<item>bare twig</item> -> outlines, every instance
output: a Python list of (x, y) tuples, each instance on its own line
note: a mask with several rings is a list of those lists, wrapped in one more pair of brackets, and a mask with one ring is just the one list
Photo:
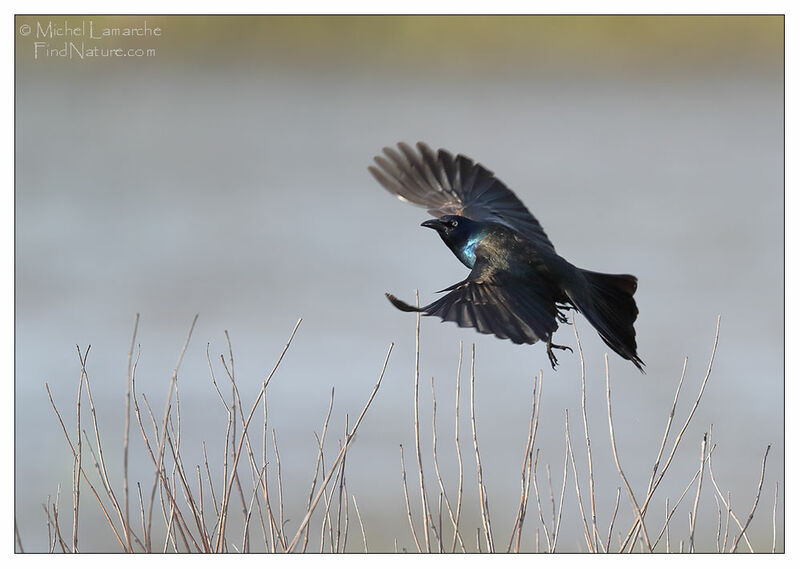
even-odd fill
[(695, 537), (696, 521), (700, 496), (702, 487), (703, 475), (705, 469), (706, 447), (708, 436), (707, 432), (703, 437), (701, 445), (701, 457), (698, 481), (697, 490), (693, 507), (691, 520), (689, 540), (689, 552), (695, 552)]
[[(728, 523), (732, 518), (741, 531), (744, 527), (732, 509), (730, 494), (730, 492), (728, 492), (727, 498), (723, 497), (722, 493), (716, 482), (711, 457), (709, 457), (709, 476), (717, 494), (727, 508), (726, 527), (723, 543), (723, 550), (727, 549), (728, 533), (730, 528)], [(748, 548), (751, 553), (754, 552), (753, 548), (746, 533), (742, 533), (743, 537)]]
[[(648, 485), (649, 490), (642, 505), (641, 512), (643, 516), (651, 499), (675, 456), (678, 446), (699, 404), (711, 374), (712, 369), (718, 343), (721, 320), (720, 314), (717, 319), (713, 345), (707, 369), (698, 394), (688, 415), (681, 429), (676, 437), (669, 455), (665, 464), (655, 481)], [(670, 427), (675, 407), (685, 372), (686, 364), (685, 359), (684, 367), (673, 404), (673, 408), (669, 417), (664, 437), (665, 441)], [(637, 517), (623, 544), (623, 548), (634, 539), (638, 531), (638, 525), (641, 520)], [(660, 459), (663, 452), (663, 440), (662, 447), (659, 452), (654, 471), (657, 470)]]
[[(56, 499), (52, 506), (52, 524), (54, 531), (54, 540), (50, 552), (54, 552), (56, 543), (60, 546), (62, 553), (69, 551), (69, 547), (63, 538), (61, 532), (58, 520), (58, 516), (60, 499), (60, 483), (57, 487)], [(48, 510), (48, 520), (50, 514)]]
[(474, 372), (475, 358), (475, 344), (473, 344), (471, 354), (470, 381), (470, 410), (474, 448), (476, 459), (476, 464), (478, 479), (478, 489), (479, 495), (481, 516), (487, 543), (487, 548), (490, 553), (495, 553), (494, 543), (491, 528), (489, 513), (487, 491), (483, 481), (483, 473), (478, 444), (474, 402), (475, 389), (474, 384), (475, 376)]
[[(551, 509), (551, 536), (555, 536), (556, 532), (556, 507), (553, 489), (551, 470), (549, 463), (546, 466), (547, 478), (549, 495), (550, 499)], [(565, 472), (566, 470), (566, 460), (567, 458), (565, 453)], [(555, 542), (553, 544), (555, 547)]]
[[(81, 468), (80, 472), (96, 499), (113, 533), (117, 539), (121, 547), (125, 546), (124, 540), (119, 534), (114, 523), (111, 518), (99, 494), (86, 473), (85, 469)], [(54, 402), (48, 383), (45, 383), (45, 385), (49, 400), (59, 422), (68, 445), (73, 456), (73, 460), (77, 460), (77, 453), (75, 448), (72, 443), (65, 425), (59, 412)]]
[(85, 356), (81, 354), (80, 348), (76, 346), (81, 364), (81, 368), (77, 398), (76, 399), (76, 440), (77, 452), (75, 456), (73, 470), (73, 520), (72, 553), (78, 553), (78, 535), (79, 513), (80, 491), (80, 476), (82, 469), (82, 449), (81, 426), (81, 402), (84, 383), (87, 377), (86, 368), (86, 361), (91, 346), (87, 347)]
[(731, 553), (735, 552), (741, 539), (744, 535), (752, 520), (760, 498), (764, 480), (766, 463), (767, 458), (771, 445), (768, 445), (762, 462), (761, 472), (756, 495), (752, 508), (744, 525), (740, 532), (735, 539), (733, 545), (730, 550)]
[(138, 326), (140, 316), (137, 312), (135, 319), (134, 328), (131, 340), (127, 363), (126, 397), (125, 412), (125, 420), (123, 444), (123, 492), (125, 521), (124, 526), (126, 545), (127, 551), (132, 552), (130, 534), (129, 499), (128, 463), (129, 449), (129, 439), (131, 416), (131, 391), (133, 372), (133, 355)]
[(354, 425), (352, 430), (346, 437), (343, 445), (338, 455), (321, 484), (321, 487), (300, 525), (294, 537), (287, 547), (287, 551), (292, 551), (301, 537), (322, 494), (353, 439), (377, 392), (380, 387), (394, 344), (391, 343), (378, 380), (374, 388)]
[[(727, 506), (726, 514), (726, 518), (725, 531), (722, 544), (722, 550), (726, 550), (730, 528), (730, 520), (733, 516), (734, 520), (736, 518), (733, 515), (731, 504), (731, 497), (730, 490), (727, 494), (727, 502), (723, 498), (723, 503)], [(709, 472), (712, 473), (711, 465), (709, 462)], [(745, 539), (749, 546), (746, 534), (745, 535)], [(738, 524), (738, 520), (736, 520), (737, 524)], [(742, 527), (741, 524), (738, 525)], [(713, 482), (713, 475), (712, 480)], [(751, 551), (752, 553), (752, 546)]]
[(613, 427), (611, 397), (610, 376), (607, 353), (604, 353), (606, 374), (607, 400), (609, 430), (613, 455), (618, 472), (629, 495), (635, 516), (639, 522), (645, 544), (647, 547), (648, 551), (652, 552), (652, 547), (644, 524), (642, 511), (639, 507), (633, 492), (621, 467), (617, 450)]
[[(587, 454), (589, 481), (589, 490), (592, 526), (592, 541), (594, 545), (593, 551), (597, 551), (601, 546), (599, 539), (599, 532), (597, 526), (597, 522), (595, 498), (595, 488), (593, 470), (593, 464), (586, 407), (585, 362), (575, 319), (573, 314), (572, 325), (576, 340), (576, 344), (579, 356), (581, 375), (581, 406)], [(578, 484), (576, 472), (576, 486)]]
[(619, 505), (621, 491), (621, 487), (618, 486), (617, 488), (614, 508), (609, 525), (606, 542), (605, 549), (606, 552), (610, 550), (610, 544), (614, 525)]
[(122, 509), (113, 490), (105, 463), (101, 442), (99, 426), (88, 374), (85, 369), (85, 363), (88, 356), (88, 347), (87, 351), (83, 358), (82, 371), (85, 382), (97, 449), (97, 453), (96, 466), (106, 493), (122, 525), (126, 541), (124, 548), (125, 551), (131, 551), (130, 539), (132, 534), (130, 530), (127, 518)]
[(576, 491), (576, 494), (582, 522), (584, 527), (585, 537), (589, 551), (593, 553), (596, 551), (595, 546), (593, 542), (593, 538), (588, 526), (583, 506), (577, 469), (571, 444), (569, 429), (568, 410), (565, 409), (565, 430), (566, 442), (572, 468)]
[(148, 512), (147, 534), (151, 533), (153, 499), (161, 477), (165, 476), (163, 469), (163, 459), (166, 446), (167, 426), (171, 412), (172, 400), (172, 396), (175, 390), (177, 379), (179, 369), (190, 340), (193, 331), (199, 315), (195, 315), (192, 322), (183, 347), (179, 355), (177, 363), (170, 381), (162, 426), (161, 435), (156, 454), (156, 473), (151, 492), (151, 499)]
[[(142, 526), (142, 535), (146, 545), (149, 541), (149, 537), (146, 533), (145, 520), (144, 510), (144, 506), (141, 488), (141, 484), (137, 481), (137, 490), (139, 505), (140, 514), (140, 518)], [(145, 553), (149, 550), (144, 549)]]
[[(568, 471), (569, 445), (568, 441), (565, 445), (565, 456), (562, 477), (562, 485), (559, 502), (558, 510), (558, 514), (554, 521), (555, 525), (553, 532), (553, 541), (552, 545), (553, 549), (552, 551), (555, 552), (561, 524), (563, 509), (563, 505), (565, 494)], [(548, 478), (550, 482), (550, 476), (549, 465), (548, 468)], [(551, 499), (552, 497), (552, 484), (551, 486)], [(553, 508), (554, 507), (554, 500), (553, 503)]]
[[(348, 502), (346, 498), (346, 480), (345, 473), (347, 453), (345, 451), (340, 464), (339, 472), (337, 476), (338, 480), (337, 524), (336, 527), (336, 536), (334, 552), (339, 552), (344, 550), (344, 545), (346, 542), (348, 517), (347, 519), (347, 506)], [(342, 513), (343, 505), (345, 510), (345, 526), (344, 537), (341, 530), (342, 522)], [(345, 420), (345, 437), (349, 431), (349, 417), (346, 413)]]
[(521, 489), (520, 502), (512, 529), (507, 551), (509, 553), (514, 545), (514, 552), (519, 552), (524, 521), (526, 515), (531, 479), (533, 456), (533, 450), (535, 442), (535, 437), (538, 426), (538, 412), (539, 406), (537, 402), (537, 391), (541, 398), (542, 371), (540, 371), (538, 378), (538, 387), (535, 379), (534, 384), (531, 406), (531, 413), (529, 423), (529, 430), (524, 453), (521, 477)]
[(284, 541), (283, 537), (283, 530), (285, 522), (284, 511), (283, 486), (282, 477), (282, 472), (278, 447), (275, 429), (272, 429), (272, 436), (275, 454), (277, 474), (278, 490), (278, 505), (279, 515), (278, 517), (280, 530), (278, 534), (281, 537), (281, 541)]
[(364, 553), (368, 553), (367, 539), (364, 527), (360, 513), (357, 504), (355, 494), (352, 497), (357, 516), (359, 523), (362, 535), (364, 546)]
[(402, 482), (407, 513), (410, 529), (418, 552), (422, 553), (422, 548), (416, 533), (413, 521), (413, 516), (411, 510), (407, 484), (406, 468), (405, 467), (403, 444), (400, 445), (401, 466)]
[[(235, 363), (229, 331), (224, 329), (229, 358), (226, 362), (224, 355), (219, 356), (231, 384), (231, 411), (232, 415), (231, 432), (232, 439), (236, 441), (237, 417), (237, 409), (239, 415), (244, 423), (243, 408), (235, 378)], [(249, 526), (246, 522), (248, 517), (248, 507), (237, 468), (233, 472), (233, 481), (240, 499), (245, 531), (242, 548), (243, 552), (249, 552)], [(259, 472), (251, 446), (248, 431), (242, 431), (242, 437), (244, 437), (246, 453), (250, 459), (251, 475), (255, 481)]]
[[(537, 480), (537, 467), (538, 463), (539, 449), (536, 449), (534, 456), (533, 469), (533, 479), (534, 491), (537, 503), (537, 507), (541, 524), (544, 530), (544, 533), (547, 544), (547, 552), (553, 552), (550, 534), (547, 527), (544, 517)], [(538, 531), (537, 533), (537, 542), (538, 540)], [(538, 550), (538, 542), (537, 544), (537, 552)]]
[(716, 503), (718, 511), (718, 518), (716, 538), (716, 552), (719, 553), (721, 552), (721, 546), (722, 524), (722, 509), (721, 504), (716, 494), (714, 494), (715, 503)]
[(257, 500), (258, 491), (260, 487), (261, 480), (265, 474), (265, 469), (260, 472), (259, 478), (256, 481), (254, 485), (252, 494), (245, 519), (243, 538), (242, 550), (246, 552), (248, 548), (247, 543), (248, 536), (247, 529), (252, 514), (254, 502)]
[(24, 550), (18, 526), (16, 521), (16, 517), (15, 515), (14, 524), (14, 529), (16, 548), (16, 552), (20, 553), (24, 553)]
[[(434, 383), (434, 379), (432, 376), (431, 381), (432, 409), (432, 436), (433, 458), (435, 472), (440, 490), (440, 502), (442, 498), (445, 505), (451, 522), (454, 529), (454, 540), (461, 542), (461, 538), (456, 519), (448, 498), (446, 492), (439, 468), (437, 441), (436, 416), (437, 407)], [(439, 527), (441, 533), (443, 530), (442, 525), (440, 520)]]
[(458, 465), (458, 485), (454, 526), (454, 533), (451, 551), (455, 553), (456, 541), (459, 541), (462, 552), (467, 552), (460, 534), (459, 528), (463, 491), (463, 466), (459, 438), (460, 400), (460, 390), (463, 350), (463, 343), (459, 340), (459, 356), (456, 380), (455, 399), (455, 434), (454, 439)]
[[(423, 533), (425, 544), (425, 550), (429, 553), (431, 553), (429, 531), (429, 509), (424, 482), (424, 477), (421, 453), (420, 437), (419, 432), (419, 375), (420, 347), (420, 325), (421, 315), (417, 311), (416, 318), (415, 350), (414, 387), (414, 420), (415, 444), (422, 509), (423, 529)], [(419, 296), (418, 291), (415, 291), (417, 307), (419, 305)]]
[[(318, 452), (314, 472), (314, 477), (312, 481), (307, 502), (307, 510), (310, 509), (320, 470), (324, 471), (324, 454), (323, 449), (329, 423), (334, 402), (335, 389), (333, 387), (331, 391), (329, 407), (323, 425), (320, 438), (318, 438)], [(304, 535), (303, 545), (301, 551), (305, 552), (307, 547), (309, 538), (310, 524), (309, 524)]]
[(669, 498), (666, 498), (665, 503), (665, 509), (666, 513), (664, 527), (666, 534), (666, 552), (670, 554), (670, 543), (669, 522), (672, 515), (670, 511), (669, 502)]
[[(671, 510), (668, 508), (665, 522), (656, 538), (652, 543), (653, 549), (655, 549), (660, 541), (661, 538), (666, 531), (668, 536), (668, 525), (680, 504), (691, 488), (694, 482), (701, 474), (701, 470), (697, 469), (689, 481)], [(710, 462), (711, 457), (716, 449), (716, 445), (712, 445), (711, 448), (705, 457), (705, 462)]]
[(46, 504), (41, 504), (45, 512), (46, 516), (46, 522), (48, 534), (48, 553), (53, 553), (55, 545), (52, 532), (53, 531), (49, 505), (50, 501), (50, 496), (48, 495)]
[(220, 528), (215, 549), (217, 552), (221, 552), (221, 547), (224, 540), (227, 516), (227, 510), (233, 485), (233, 477), (235, 476), (243, 445), (250, 422), (262, 398), (265, 394), (268, 385), (278, 368), (290, 346), (297, 330), (302, 321), (302, 317), (296, 323), (285, 345), (271, 371), (264, 381), (253, 405), (242, 427), (242, 435), (240, 435), (234, 456), (233, 463), (231, 470), (232, 474), (226, 486), (222, 499)]
[[(776, 515), (777, 511), (778, 489), (778, 483), (776, 482), (774, 497), (773, 507), (772, 522), (772, 553), (776, 553)], [(20, 546), (21, 549), (21, 543)]]

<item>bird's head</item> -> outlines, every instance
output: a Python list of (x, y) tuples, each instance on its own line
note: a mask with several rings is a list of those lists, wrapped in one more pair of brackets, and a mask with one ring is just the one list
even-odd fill
[(455, 215), (445, 215), (438, 218), (425, 221), (420, 225), (436, 230), (440, 237), (464, 264), (471, 268), (475, 261), (474, 250), (483, 233), (479, 224), (468, 218)]
[(431, 228), (437, 231), (445, 241), (457, 242), (467, 238), (472, 233), (475, 223), (471, 220), (467, 218), (455, 215), (445, 215), (441, 217), (424, 221), (420, 226)]

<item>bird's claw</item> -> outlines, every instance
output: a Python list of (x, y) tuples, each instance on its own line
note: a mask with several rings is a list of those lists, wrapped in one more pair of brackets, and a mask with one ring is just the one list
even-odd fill
[(548, 338), (547, 345), (547, 354), (551, 364), (551, 367), (555, 370), (558, 364), (558, 360), (552, 350), (555, 349), (564, 350), (568, 350), (573, 353), (572, 347), (553, 344)]

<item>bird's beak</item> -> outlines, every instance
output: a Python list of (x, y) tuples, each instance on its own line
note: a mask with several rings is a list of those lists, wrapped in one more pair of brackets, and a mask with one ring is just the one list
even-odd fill
[(423, 227), (431, 228), (437, 231), (441, 231), (444, 227), (443, 223), (438, 219), (431, 219), (423, 222), (421, 225)]

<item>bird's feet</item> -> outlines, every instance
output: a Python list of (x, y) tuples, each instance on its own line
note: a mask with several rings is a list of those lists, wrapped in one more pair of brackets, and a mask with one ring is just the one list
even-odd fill
[(551, 364), (554, 371), (558, 363), (557, 359), (554, 354), (552, 350), (555, 349), (564, 350), (568, 350), (572, 353), (573, 351), (571, 347), (554, 344), (552, 342), (549, 338), (547, 341), (547, 354)]
[(564, 324), (571, 324), (566, 314), (562, 311), (566, 310), (570, 310), (574, 307), (568, 304), (556, 304), (557, 312), (556, 317), (558, 321)]

